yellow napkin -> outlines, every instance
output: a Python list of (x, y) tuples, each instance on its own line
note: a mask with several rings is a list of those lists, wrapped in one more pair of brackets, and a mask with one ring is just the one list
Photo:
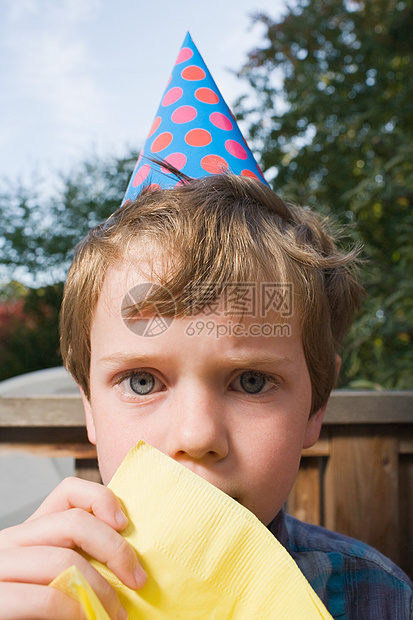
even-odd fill
[[(148, 574), (147, 584), (140, 591), (133, 591), (123, 585), (107, 567), (94, 560), (89, 560), (115, 588), (131, 620), (153, 620), (171, 618), (189, 620), (264, 619), (293, 620), (316, 620), (332, 618), (287, 551), (260, 521), (248, 510), (231, 498), (175, 461), (143, 442), (139, 442), (127, 455), (109, 486), (121, 500), (130, 522), (122, 534), (137, 551), (142, 564)], [(91, 588), (76, 568), (71, 568), (53, 581), (52, 586), (61, 589), (81, 602), (88, 620), (108, 620), (108, 616), (101, 606), (90, 595)]]

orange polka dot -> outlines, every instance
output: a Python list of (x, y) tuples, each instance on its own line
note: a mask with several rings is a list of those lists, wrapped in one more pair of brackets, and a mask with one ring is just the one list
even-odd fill
[(203, 80), (206, 76), (205, 71), (200, 67), (193, 65), (187, 67), (182, 71), (181, 75), (183, 79), (191, 81), (196, 81)]
[(152, 144), (151, 149), (152, 152), (157, 153), (167, 148), (172, 141), (173, 137), (171, 133), (169, 132), (165, 132), (156, 137)]
[(185, 141), (188, 145), (198, 147), (206, 146), (212, 142), (212, 138), (210, 132), (203, 129), (194, 129), (190, 131), (185, 135)]
[(219, 99), (218, 95), (211, 89), (206, 87), (201, 87), (203, 88), (198, 88), (195, 92), (195, 97), (200, 101), (204, 103), (210, 104), (214, 104), (218, 103)]
[(156, 183), (152, 183), (148, 186), (147, 190), (150, 191), (157, 191), (161, 190), (161, 188), (160, 184)]
[(261, 180), (255, 173), (247, 169), (245, 169), (241, 171), (241, 175), (244, 176), (253, 178)]
[(227, 161), (223, 158), (217, 155), (208, 155), (202, 158), (201, 162), (200, 162), (202, 169), (211, 174), (220, 174), (227, 171), (229, 167)]

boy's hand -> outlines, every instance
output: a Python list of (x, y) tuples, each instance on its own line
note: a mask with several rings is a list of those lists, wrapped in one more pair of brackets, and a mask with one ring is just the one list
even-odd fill
[(127, 617), (126, 611), (121, 606), (116, 592), (104, 578), (76, 551), (80, 549), (102, 562), (127, 586), (133, 589), (142, 588), (146, 581), (146, 575), (133, 549), (119, 533), (125, 528), (128, 522), (117, 497), (109, 489), (99, 484), (75, 478), (67, 478), (50, 494), (35, 513), (22, 524), (0, 531), (0, 620), (60, 619), (77, 620), (82, 617), (78, 604), (72, 599), (56, 589), (46, 586), (69, 566), (76, 565), (92, 586), (111, 618), (119, 620)]

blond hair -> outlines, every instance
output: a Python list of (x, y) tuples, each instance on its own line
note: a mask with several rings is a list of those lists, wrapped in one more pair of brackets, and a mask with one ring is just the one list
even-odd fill
[[(347, 253), (339, 251), (333, 238), (326, 231), (319, 216), (307, 209), (285, 203), (270, 189), (260, 182), (250, 178), (226, 174), (221, 174), (190, 181), (169, 190), (145, 191), (134, 201), (119, 208), (105, 223), (94, 228), (76, 248), (74, 260), (68, 275), (61, 315), (61, 349), (64, 363), (89, 399), (90, 347), (91, 324), (107, 270), (114, 263), (131, 257), (130, 248), (138, 249), (140, 244), (153, 248), (153, 257), (158, 250), (169, 264), (159, 281), (169, 292), (168, 298), (162, 298), (163, 287), (146, 304), (156, 303), (165, 315), (175, 312), (182, 317), (195, 307), (198, 312), (209, 302), (210, 288), (196, 285), (205, 282), (215, 282), (220, 291), (230, 284), (263, 281), (293, 284), (295, 306), (299, 312), (303, 346), (312, 386), (312, 414), (325, 404), (336, 381), (336, 352), (359, 304), (362, 290), (354, 274), (358, 250)], [(171, 296), (175, 302), (171, 309)]]

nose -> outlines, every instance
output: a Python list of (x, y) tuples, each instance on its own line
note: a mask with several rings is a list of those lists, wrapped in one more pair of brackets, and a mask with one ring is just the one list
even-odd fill
[(192, 387), (191, 389), (184, 390), (174, 403), (169, 429), (167, 433), (167, 443), (166, 450), (169, 456), (181, 462), (190, 460), (210, 464), (225, 458), (228, 454), (229, 442), (224, 408), (222, 402), (209, 391), (205, 389)]

